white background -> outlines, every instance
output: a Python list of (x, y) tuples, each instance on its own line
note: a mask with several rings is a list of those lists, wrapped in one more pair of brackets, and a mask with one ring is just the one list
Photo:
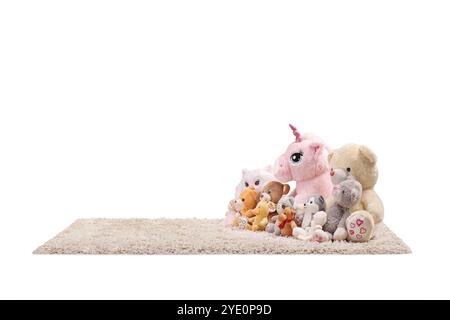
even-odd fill
[[(449, 148), (450, 66), (450, 7), (448, 1), (236, 1), (0, 1), (0, 298), (256, 298), (272, 299), (337, 298), (450, 298), (448, 183), (450, 176)], [(295, 123), (302, 132), (315, 132), (335, 148), (352, 141), (367, 144), (379, 155), (380, 178), (377, 189), (386, 206), (386, 223), (413, 249), (413, 255), (390, 256), (32, 256), (31, 251), (80, 217), (222, 217), (243, 167), (254, 168), (270, 164), (293, 139), (287, 123)], [(281, 286), (279, 278), (266, 284), (251, 279), (262, 272), (280, 274), (286, 269), (286, 285)], [(242, 279), (242, 272), (249, 280), (246, 284), (233, 278)], [(291, 280), (291, 269), (299, 276)]]

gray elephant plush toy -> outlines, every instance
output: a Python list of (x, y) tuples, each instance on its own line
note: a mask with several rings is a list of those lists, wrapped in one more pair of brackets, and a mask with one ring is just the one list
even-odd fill
[(360, 202), (362, 194), (362, 185), (350, 176), (347, 179), (335, 185), (332, 192), (334, 203), (326, 210), (327, 216), (327, 221), (323, 227), (323, 230), (333, 235), (333, 240), (343, 240), (347, 239), (346, 221), (350, 214), (350, 208)]

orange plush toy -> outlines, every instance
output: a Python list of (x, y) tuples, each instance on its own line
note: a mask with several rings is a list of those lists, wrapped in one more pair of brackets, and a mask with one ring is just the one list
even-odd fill
[(292, 236), (293, 230), (293, 229), (297, 227), (297, 225), (294, 220), (296, 212), (295, 209), (287, 207), (284, 211), (284, 213), (283, 213), (278, 216), (278, 220), (280, 221), (279, 227), (282, 236)]
[(246, 188), (241, 192), (240, 197), (241, 200), (243, 204), (243, 207), (241, 211), (241, 215), (246, 216), (244, 217), (250, 218), (254, 216), (255, 214), (251, 211), (256, 208), (259, 198), (259, 194), (255, 189), (251, 188)]
[(259, 197), (259, 193), (255, 189), (251, 188), (246, 188), (241, 192), (239, 201), (240, 200), (242, 208), (240, 211), (240, 216), (235, 218), (231, 226), (237, 227), (241, 229), (247, 229), (249, 222), (247, 221), (251, 218), (255, 216), (255, 214), (252, 210), (256, 208)]

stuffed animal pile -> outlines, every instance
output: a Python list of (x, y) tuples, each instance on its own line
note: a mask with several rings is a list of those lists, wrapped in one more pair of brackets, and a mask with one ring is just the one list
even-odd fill
[[(295, 126), (290, 125), (296, 140), (288, 146), (285, 152), (276, 159), (274, 166), (253, 170), (243, 170), (241, 180), (236, 188), (235, 197), (229, 203), (225, 221), (226, 225), (234, 228), (256, 232), (268, 232), (276, 236), (293, 237), (302, 241), (312, 241), (316, 242), (337, 241), (366, 242), (373, 238), (376, 224), (382, 221), (384, 216), (383, 203), (374, 190), (378, 177), (377, 158), (373, 151), (364, 145), (350, 144), (331, 151), (321, 139), (315, 136), (302, 136)], [(296, 186), (292, 192), (288, 182), (295, 182)]]

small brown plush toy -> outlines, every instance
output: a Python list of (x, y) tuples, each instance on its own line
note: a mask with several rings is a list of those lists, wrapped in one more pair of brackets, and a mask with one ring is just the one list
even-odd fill
[(289, 207), (285, 209), (283, 213), (278, 216), (278, 221), (279, 219), (280, 223), (278, 226), (281, 232), (282, 237), (283, 236), (292, 236), (293, 231), (297, 226), (297, 225), (294, 220), (295, 219), (295, 215), (296, 213), (294, 208), (289, 208)]
[(269, 205), (271, 209), (269, 215), (268, 220), (271, 221), (273, 217), (277, 215), (276, 206), (280, 200), (283, 196), (288, 194), (290, 190), (289, 184), (284, 184), (280, 182), (276, 181), (269, 181), (264, 187), (261, 192), (261, 200), (270, 201)]
[(281, 182), (275, 181), (269, 181), (264, 187), (261, 192), (262, 194), (266, 193), (271, 196), (271, 201), (277, 204), (279, 200), (280, 200), (282, 196), (288, 194), (290, 190), (290, 186), (287, 184), (282, 184)]

